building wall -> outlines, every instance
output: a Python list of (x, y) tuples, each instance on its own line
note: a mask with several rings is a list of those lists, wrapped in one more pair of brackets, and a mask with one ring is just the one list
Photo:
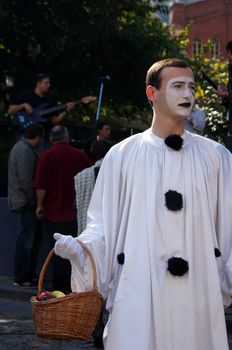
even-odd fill
[(187, 50), (189, 55), (193, 56), (192, 44), (196, 38), (200, 38), (202, 43), (206, 43), (210, 39), (218, 38), (220, 45), (220, 58), (226, 58), (226, 52), (225, 48), (228, 41), (232, 40), (232, 0), (202, 0), (197, 2), (188, 4), (174, 3), (170, 8), (170, 24), (174, 25), (174, 34), (176, 33), (191, 21), (192, 21), (192, 28), (189, 36), (190, 40), (190, 44)]

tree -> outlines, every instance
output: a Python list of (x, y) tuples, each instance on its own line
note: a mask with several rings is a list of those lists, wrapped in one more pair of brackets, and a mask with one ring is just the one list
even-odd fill
[(202, 53), (191, 60), (191, 65), (193, 69), (196, 73), (195, 75), (198, 86), (196, 93), (196, 99), (198, 106), (204, 110), (206, 114), (206, 126), (204, 132), (205, 136), (213, 139), (219, 142), (223, 143), (228, 129), (227, 115), (227, 111), (225, 106), (222, 100), (215, 94), (214, 89), (200, 73), (201, 68), (205, 74), (217, 85), (224, 85), (225, 89), (227, 89), (228, 73), (227, 62), (219, 59), (206, 57), (210, 51), (213, 43), (209, 40), (203, 47)]
[[(5, 70), (14, 70), (18, 84), (18, 91), (31, 85), (36, 72), (46, 71), (50, 74), (54, 84), (53, 92), (62, 101), (88, 93), (98, 93), (98, 78), (103, 75), (111, 75), (112, 81), (104, 92), (108, 104), (118, 113), (124, 113), (123, 106), (129, 104), (144, 108), (145, 103), (143, 83), (146, 70), (152, 62), (167, 55), (176, 55), (178, 51), (178, 44), (163, 27), (158, 18), (154, 16), (154, 9), (149, 0), (126, 0), (122, 1), (114, 0), (86, 0), (82, 1), (68, 0), (17, 0), (2, 0), (2, 8), (0, 21), (1, 59)], [(161, 0), (155, 2), (155, 10), (165, 2)]]
[[(85, 95), (99, 95), (99, 77), (107, 75), (111, 76), (111, 80), (104, 90), (103, 101), (101, 108), (101, 118), (110, 118), (120, 125), (125, 125), (129, 127), (137, 121), (144, 126), (149, 124), (151, 116), (151, 109), (146, 100), (144, 83), (146, 71), (154, 61), (169, 56), (180, 56), (179, 44), (177, 40), (171, 37), (168, 27), (164, 26), (154, 13), (165, 5), (166, 0), (149, 1), (151, 0), (58, 0), (2, 0), (0, 4), (0, 50), (1, 72), (8, 71), (13, 73), (15, 77), (15, 94), (32, 87), (35, 75), (42, 72), (50, 74), (52, 84), (52, 92), (57, 101), (63, 103), (69, 100), (76, 100)], [(95, 119), (96, 105), (79, 106), (66, 122), (72, 122), (72, 131), (79, 128), (75, 128), (76, 120), (81, 120), (87, 124)], [(3, 155), (9, 149), (9, 145), (3, 140), (1, 150)], [(87, 137), (83, 131), (84, 136), (79, 134), (73, 138)], [(5, 120), (10, 124), (11, 119), (7, 116)], [(2, 82), (4, 77), (0, 76)]]

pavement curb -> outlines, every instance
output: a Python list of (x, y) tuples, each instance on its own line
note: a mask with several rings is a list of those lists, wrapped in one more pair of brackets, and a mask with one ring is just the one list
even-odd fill
[(37, 294), (37, 288), (30, 288), (14, 286), (13, 283), (13, 278), (11, 277), (0, 276), (0, 297), (17, 300), (24, 301), (29, 301), (31, 297)]

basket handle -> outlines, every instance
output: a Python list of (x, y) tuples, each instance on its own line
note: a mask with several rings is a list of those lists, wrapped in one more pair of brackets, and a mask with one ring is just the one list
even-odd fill
[[(51, 249), (43, 265), (39, 276), (38, 285), (37, 295), (39, 295), (42, 291), (43, 282), (47, 267), (53, 256), (55, 255), (54, 249), (55, 248)], [(92, 254), (90, 250), (82, 241), (78, 240), (76, 241), (80, 244), (87, 254), (90, 260), (92, 266), (93, 280), (93, 289), (97, 289), (97, 276), (96, 265)]]

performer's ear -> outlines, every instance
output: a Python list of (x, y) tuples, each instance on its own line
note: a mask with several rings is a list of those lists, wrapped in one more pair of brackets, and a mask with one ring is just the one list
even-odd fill
[(155, 101), (155, 88), (153, 86), (149, 85), (148, 85), (146, 89), (146, 93), (148, 100), (151, 105), (153, 105)]

